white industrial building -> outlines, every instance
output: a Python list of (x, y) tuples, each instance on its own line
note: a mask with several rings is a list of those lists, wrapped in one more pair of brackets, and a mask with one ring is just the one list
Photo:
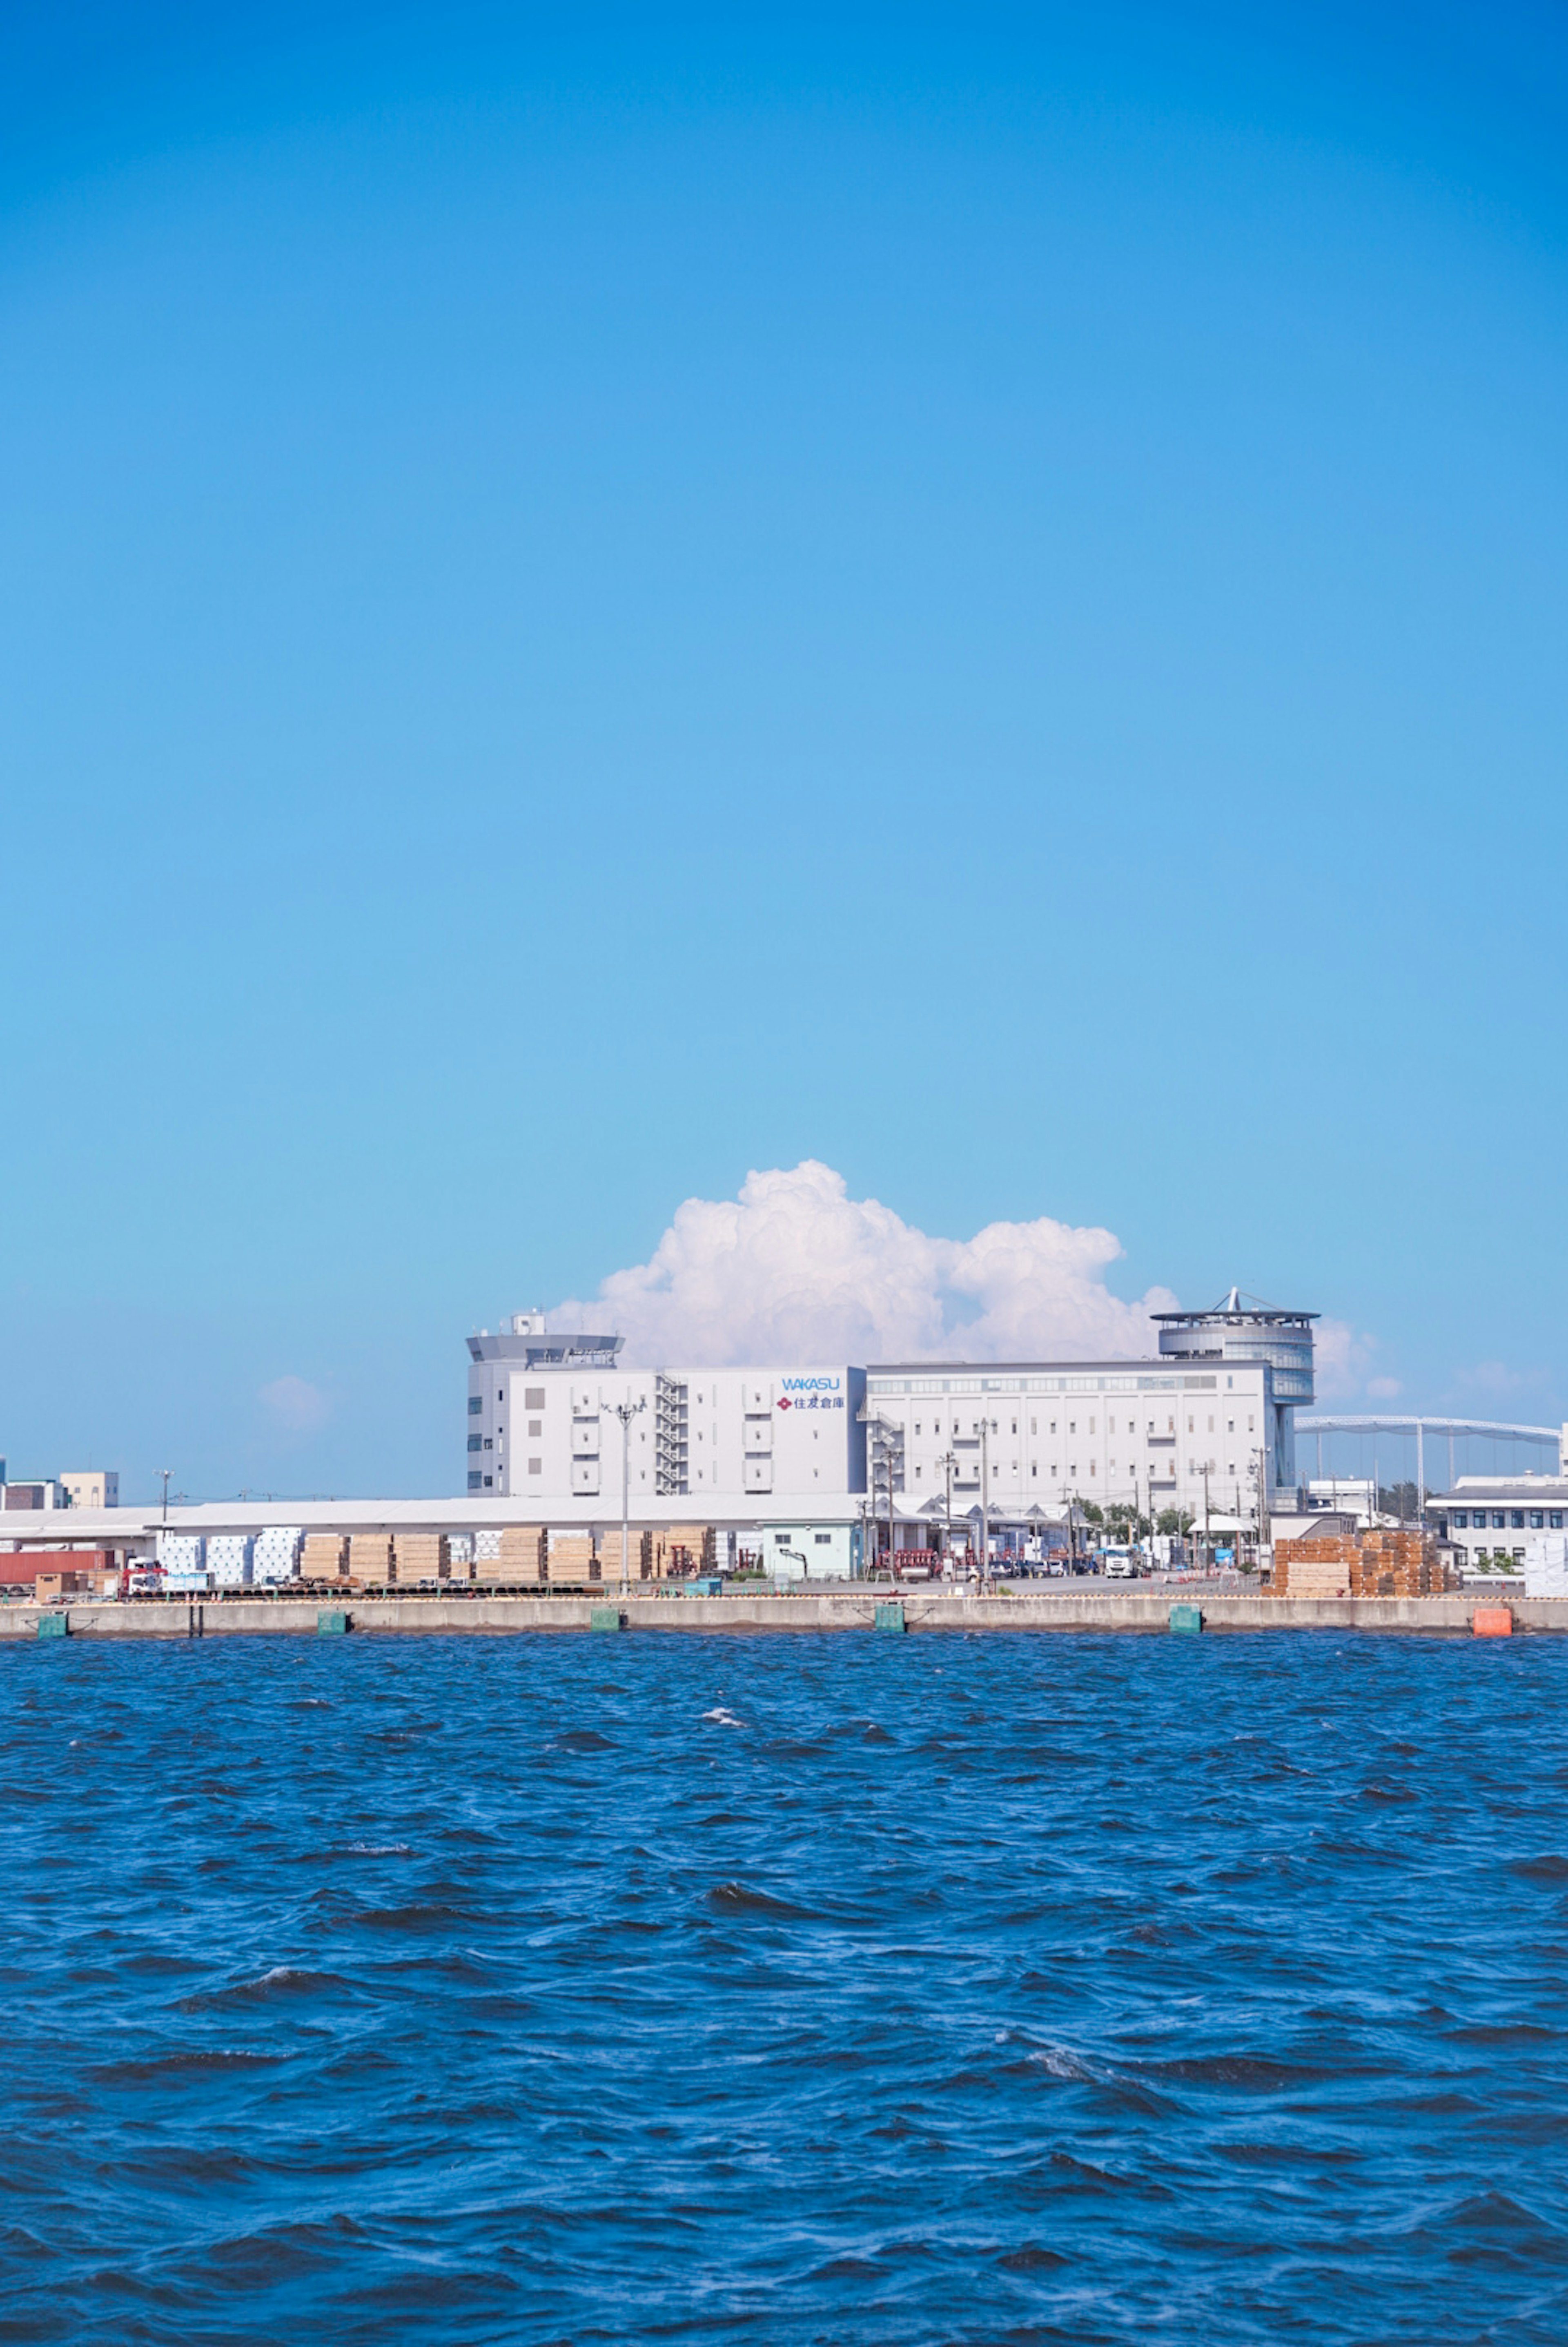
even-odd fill
[(617, 1368), (618, 1336), (547, 1332), (542, 1314), (517, 1315), (501, 1332), (470, 1337), (467, 1491), (528, 1501), (542, 1512), (620, 1516), (624, 1493), (631, 1513), (646, 1522), (690, 1518), (694, 1511), (759, 1520), (775, 1512), (779, 1498), (816, 1510), (830, 1500), (836, 1509), (865, 1490), (864, 1371), (845, 1363), (805, 1362), (751, 1368)]
[(1433, 1496), (1428, 1502), (1428, 1522), (1463, 1554), (1467, 1569), (1481, 1571), (1491, 1564), (1522, 1564), (1529, 1542), (1568, 1530), (1568, 1478), (1524, 1475), (1512, 1478), (1459, 1477), (1449, 1491)]
[(1153, 1361), (985, 1364), (925, 1362), (874, 1365), (866, 1377), (872, 1493), (932, 1519), (981, 1506), (988, 1519), (1020, 1522), (1035, 1513), (1057, 1514), (1073, 1500), (1130, 1502), (1151, 1514), (1174, 1506), (1201, 1520), (1205, 1508), (1254, 1519), (1296, 1495), (1293, 1411), (1313, 1399), (1313, 1315), (1283, 1312), (1243, 1299), (1236, 1292), (1209, 1312), (1160, 1315), (1160, 1358)]
[(627, 1511), (646, 1523), (691, 1516), (695, 1508), (752, 1525), (781, 1513), (872, 1513), (962, 1520), (978, 1504), (989, 1522), (1024, 1523), (1081, 1500), (1257, 1516), (1296, 1494), (1293, 1412), (1313, 1399), (1313, 1316), (1264, 1306), (1234, 1291), (1211, 1311), (1159, 1315), (1159, 1356), (1145, 1361), (776, 1365), (759, 1368), (620, 1369), (616, 1335), (549, 1331), (543, 1314), (524, 1314), (469, 1339), (467, 1491), (532, 1502), (542, 1514), (614, 1519), (622, 1510), (624, 1454)]

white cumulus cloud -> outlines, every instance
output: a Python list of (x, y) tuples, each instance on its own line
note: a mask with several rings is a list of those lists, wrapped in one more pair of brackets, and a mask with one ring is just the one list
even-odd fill
[(1026, 1223), (994, 1223), (964, 1241), (929, 1235), (876, 1201), (852, 1199), (841, 1174), (809, 1159), (792, 1169), (749, 1173), (737, 1200), (689, 1199), (679, 1207), (648, 1262), (611, 1274), (593, 1300), (568, 1299), (549, 1316), (556, 1327), (612, 1326), (627, 1339), (623, 1358), (629, 1365), (705, 1362), (715, 1366), (796, 1359), (1119, 1358), (1151, 1353), (1156, 1344), (1148, 1315), (1176, 1305), (1169, 1291), (1154, 1287), (1137, 1303), (1123, 1302), (1107, 1289), (1104, 1274), (1124, 1251), (1105, 1228), (1076, 1228), (1044, 1216)]

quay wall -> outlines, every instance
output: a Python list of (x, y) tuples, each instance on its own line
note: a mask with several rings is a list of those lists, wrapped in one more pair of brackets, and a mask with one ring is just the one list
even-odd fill
[[(754, 1633), (871, 1630), (885, 1592), (690, 1597), (638, 1594), (618, 1599), (613, 1591), (597, 1597), (407, 1596), (341, 1601), (203, 1598), (175, 1602), (87, 1602), (50, 1607), (26, 1604), (0, 1606), (0, 1639), (38, 1636), (41, 1614), (65, 1614), (68, 1635), (107, 1639), (317, 1634), (321, 1614), (338, 1612), (352, 1633), (508, 1635), (589, 1631), (594, 1614), (611, 1610), (627, 1631)], [(1464, 1594), (1405, 1598), (1278, 1598), (1264, 1594), (1184, 1594), (1179, 1591), (1067, 1591), (1004, 1596), (908, 1594), (901, 1600), (907, 1631), (1099, 1632), (1166, 1633), (1172, 1604), (1196, 1604), (1207, 1634), (1325, 1629), (1469, 1635), (1479, 1600)], [(1568, 1631), (1568, 1599), (1509, 1600), (1516, 1633)]]

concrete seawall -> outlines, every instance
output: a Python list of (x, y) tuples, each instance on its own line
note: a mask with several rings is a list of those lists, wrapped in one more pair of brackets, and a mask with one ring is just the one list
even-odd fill
[[(0, 1638), (37, 1638), (43, 1614), (65, 1615), (67, 1635), (96, 1638), (179, 1638), (269, 1635), (316, 1635), (321, 1613), (339, 1610), (352, 1633), (508, 1635), (589, 1631), (595, 1614), (616, 1613), (626, 1631), (721, 1633), (871, 1631), (884, 1593), (689, 1597), (637, 1594), (620, 1600), (613, 1590), (597, 1598), (415, 1597), (346, 1601), (237, 1599), (148, 1603), (85, 1603), (53, 1608), (19, 1604), (0, 1608)], [(909, 1594), (901, 1599), (907, 1630), (1166, 1633), (1172, 1604), (1197, 1604), (1207, 1634), (1335, 1628), (1421, 1635), (1471, 1635), (1472, 1615), (1482, 1600), (1461, 1594), (1420, 1598), (1316, 1599), (1160, 1592), (1067, 1590), (1005, 1597)], [(1568, 1601), (1519, 1598), (1509, 1600), (1516, 1633), (1568, 1631)]]

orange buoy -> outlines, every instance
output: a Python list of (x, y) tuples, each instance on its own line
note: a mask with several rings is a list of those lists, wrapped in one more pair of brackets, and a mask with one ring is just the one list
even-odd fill
[(1511, 1636), (1514, 1628), (1512, 1609), (1505, 1605), (1477, 1607), (1472, 1614), (1472, 1634), (1478, 1636)]

